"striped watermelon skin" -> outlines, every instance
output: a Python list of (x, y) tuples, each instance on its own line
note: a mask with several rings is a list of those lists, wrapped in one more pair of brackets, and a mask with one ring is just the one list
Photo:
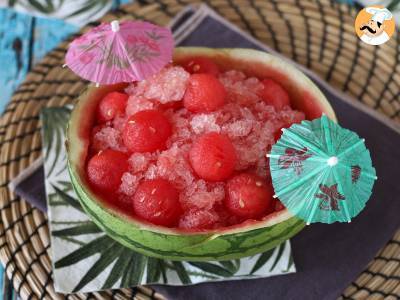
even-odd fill
[[(71, 116), (67, 130), (67, 139), (68, 167), (72, 183), (82, 206), (95, 223), (111, 237), (127, 247), (145, 255), (172, 260), (198, 261), (225, 260), (235, 259), (256, 254), (273, 248), (296, 234), (305, 226), (304, 222), (290, 214), (286, 209), (273, 214), (266, 220), (231, 228), (202, 233), (189, 233), (161, 227), (139, 221), (119, 212), (108, 206), (91, 191), (86, 181), (85, 168), (85, 159), (88, 147), (88, 133), (92, 129), (94, 111), (102, 97), (111, 91), (122, 90), (127, 84), (118, 84), (98, 87), (91, 86), (80, 96)], [(214, 60), (222, 69), (226, 65), (234, 65), (246, 73), (253, 74), (261, 78), (266, 77), (263, 70), (271, 67), (287, 77), (286, 81), (294, 84), (291, 88), (297, 96), (299, 102), (295, 105), (304, 109), (310, 119), (324, 111), (331, 119), (336, 120), (335, 114), (327, 100), (315, 85), (300, 72), (280, 59), (262, 52), (246, 49), (176, 48), (173, 60), (178, 62), (193, 56), (206, 56)]]
[[(144, 230), (141, 226), (137, 226), (131, 222), (127, 222), (124, 217), (103, 207), (99, 202), (91, 201), (90, 197), (72, 175), (71, 177), (73, 185), (83, 208), (96, 224), (106, 232), (111, 237), (127, 247), (142, 254), (154, 257), (172, 260), (199, 261), (222, 260), (228, 260), (252, 255), (272, 249), (297, 233), (305, 226), (304, 222), (298, 218), (292, 217), (287, 220), (268, 227), (235, 233), (229, 234), (194, 234), (186, 235), (168, 234), (150, 230)], [(70, 175), (72, 169), (69, 167)]]

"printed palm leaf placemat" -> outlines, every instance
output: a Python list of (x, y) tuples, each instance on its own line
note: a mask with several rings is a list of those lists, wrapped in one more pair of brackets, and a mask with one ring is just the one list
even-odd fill
[(181, 262), (158, 259), (145, 256), (130, 250), (109, 237), (96, 226), (84, 213), (76, 197), (69, 179), (64, 141), (64, 132), (72, 107), (54, 107), (43, 109), (41, 115), (42, 124), (43, 150), (45, 173), (45, 181), (49, 219), (51, 234), (51, 245), (54, 279), (56, 291), (65, 293), (76, 292), (84, 292), (120, 288), (152, 283), (175, 285), (181, 285), (194, 284), (209, 281), (214, 281), (257, 278), (295, 272), (295, 268), (292, 256), (290, 242), (287, 241), (276, 248), (261, 254), (237, 260), (218, 262)]

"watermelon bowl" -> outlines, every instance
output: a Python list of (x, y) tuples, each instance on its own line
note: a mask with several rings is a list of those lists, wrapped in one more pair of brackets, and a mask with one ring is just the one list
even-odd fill
[[(68, 124), (66, 145), (68, 158), (68, 168), (72, 184), (83, 208), (92, 220), (108, 235), (125, 246), (145, 255), (164, 259), (196, 261), (229, 260), (249, 256), (266, 251), (275, 247), (298, 233), (306, 225), (303, 221), (292, 215), (283, 207), (257, 219), (248, 219), (242, 222), (220, 228), (213, 228), (194, 230), (156, 225), (128, 213), (126, 208), (117, 208), (104, 200), (100, 194), (91, 187), (86, 171), (88, 158), (90, 154), (90, 141), (93, 127), (96, 121), (97, 108), (101, 100), (108, 94), (115, 91), (123, 91), (128, 87), (127, 83), (118, 84), (98, 87), (90, 86), (81, 94), (73, 110)], [(324, 113), (336, 122), (334, 111), (320, 90), (301, 72), (291, 65), (279, 58), (263, 52), (247, 49), (218, 49), (191, 47), (175, 48), (173, 63), (180, 66), (194, 57), (206, 58), (214, 63), (222, 71), (234, 69), (242, 72), (248, 76), (259, 78), (269, 78), (279, 83), (287, 92), (290, 98), (290, 103), (293, 108), (304, 113), (306, 119), (313, 119), (319, 117)]]

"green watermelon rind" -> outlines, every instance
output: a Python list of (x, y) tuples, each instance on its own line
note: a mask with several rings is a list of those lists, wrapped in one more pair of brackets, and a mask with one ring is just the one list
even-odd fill
[[(96, 202), (91, 200), (75, 179), (71, 176), (73, 185), (83, 208), (96, 224), (111, 237), (127, 247), (145, 255), (164, 259), (196, 261), (225, 260), (235, 259), (239, 257), (249, 256), (266, 251), (275, 247), (296, 234), (305, 226), (304, 222), (295, 217), (266, 228), (260, 228), (248, 231), (224, 235), (210, 234), (193, 234), (182, 236), (183, 235), (167, 234), (146, 230), (142, 230), (140, 226), (127, 222), (120, 215), (115, 214), (101, 206)], [(70, 166), (68, 171), (72, 172)]]
[[(118, 84), (113, 86), (102, 86), (98, 88), (91, 86), (80, 96), (68, 123), (66, 144), (68, 157), (68, 168), (74, 189), (83, 208), (92, 220), (112, 238), (129, 248), (145, 255), (172, 260), (206, 261), (213, 260), (229, 260), (249, 256), (266, 251), (275, 247), (298, 233), (306, 225), (303, 221), (293, 215), (286, 209), (272, 214), (262, 221), (246, 223), (238, 226), (201, 232), (190, 233), (179, 230), (153, 225), (131, 217), (109, 206), (90, 190), (86, 180), (85, 169), (85, 159), (81, 158), (87, 156), (88, 139), (82, 132), (89, 130), (90, 118), (99, 100), (110, 91), (123, 89), (127, 84)], [(316, 104), (332, 119), (336, 119), (333, 111), (327, 100), (315, 85), (303, 74), (278, 58), (259, 51), (247, 49), (223, 49), (193, 48), (177, 48), (173, 58), (177, 60), (196, 55), (221, 58), (230, 59), (245, 68), (247, 61), (253, 63), (267, 64), (289, 75), (290, 80), (308, 89), (317, 100)]]

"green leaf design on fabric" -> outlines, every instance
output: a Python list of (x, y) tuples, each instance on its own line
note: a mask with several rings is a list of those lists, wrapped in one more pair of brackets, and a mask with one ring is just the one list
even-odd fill
[[(65, 129), (71, 110), (66, 107), (56, 108), (46, 108), (41, 111), (41, 118), (43, 126), (43, 138), (45, 151), (45, 155), (46, 165), (50, 165), (49, 170), (46, 170), (46, 176), (47, 178), (51, 176), (53, 172), (55, 167), (57, 163), (63, 162), (66, 169), (66, 159), (64, 154), (60, 159), (61, 151), (63, 146), (64, 140), (64, 135)], [(50, 159), (49, 154), (54, 152), (54, 157), (51, 162), (47, 161)]]
[(400, 3), (400, 0), (392, 0), (387, 7), (388, 10), (394, 11)]
[(147, 275), (147, 282), (158, 282), (160, 278), (162, 271), (161, 265), (163, 264), (163, 261), (159, 259), (155, 258), (148, 257), (147, 268), (148, 268)]
[(80, 8), (67, 15), (66, 18), (69, 18), (74, 17), (80, 15), (89, 11), (91, 11), (91, 13), (86, 17), (89, 19), (101, 11), (103, 8), (111, 0), (87, 0)]
[(73, 189), (73, 187), (71, 183), (72, 182), (59, 180), (57, 182), (63, 189), (63, 191), (68, 192), (68, 191), (72, 191)]
[(73, 207), (78, 210), (83, 212), (83, 210), (78, 200), (70, 196), (70, 195), (56, 187), (55, 185), (52, 185), (58, 197), (68, 205), (72, 206)]
[(291, 255), (289, 258), (287, 267), (285, 271), (283, 272), (288, 272), (294, 264), (293, 256)]
[(233, 275), (234, 273), (228, 270), (223, 267), (213, 263), (205, 262), (188, 262), (189, 264), (206, 272), (223, 277), (229, 277)]
[(251, 271), (250, 270), (250, 274), (254, 274), (256, 272), (262, 267), (264, 266), (266, 262), (270, 259), (273, 254), (275, 249), (272, 249), (268, 251), (261, 254), (254, 265)]
[(237, 261), (220, 261), (219, 263), (224, 267), (230, 272), (233, 274), (235, 274), (238, 270), (240, 267), (240, 260), (235, 260)]
[(141, 283), (141, 280), (143, 276), (146, 264), (147, 264), (147, 257), (143, 255), (137, 253), (133, 251), (131, 251), (131, 268), (126, 271), (129, 275), (127, 279), (126, 286), (135, 286)]
[(16, 3), (18, 0), (8, 0), (8, 6), (13, 7)]
[(276, 258), (275, 259), (273, 264), (272, 265), (270, 269), (270, 271), (274, 270), (276, 266), (280, 260), (285, 249), (285, 243), (283, 243), (279, 245)]
[(77, 239), (65, 236), (63, 236), (59, 237), (59, 238), (66, 241), (80, 246), (84, 246), (85, 244), (85, 243), (78, 240)]
[(54, 12), (55, 10), (55, 9), (52, 2), (48, 0), (44, 2), (47, 4), (42, 4), (42, 3), (36, 0), (28, 0), (29, 5), (36, 9), (38, 11), (45, 14), (49, 14)]
[(107, 249), (110, 244), (110, 237), (104, 235), (95, 239), (84, 246), (76, 250), (59, 260), (55, 262), (55, 268), (61, 268), (72, 265), (76, 263), (85, 259), (86, 258), (98, 253), (103, 249)]
[(85, 234), (97, 233), (101, 233), (102, 231), (97, 225), (92, 222), (89, 221), (89, 222), (76, 226), (64, 229), (52, 231), (52, 235), (57, 237), (62, 236), (73, 236)]
[[(121, 254), (118, 258), (105, 282), (104, 283), (101, 289), (105, 289), (111, 287), (121, 278), (123, 273), (126, 273), (127, 266), (126, 261), (126, 259), (130, 252), (129, 249), (124, 249)], [(123, 272), (120, 271), (123, 270)]]
[(172, 263), (174, 268), (182, 283), (187, 284), (191, 283), (191, 280), (187, 272), (182, 263), (182, 262), (177, 261), (173, 261)]
[(74, 292), (78, 291), (94, 279), (109, 266), (112, 262), (116, 260), (122, 252), (123, 248), (119, 246), (116, 242), (109, 244), (110, 246), (106, 248), (100, 250), (102, 255), (100, 257), (82, 278), (74, 289)]
[(121, 281), (121, 286), (126, 286), (124, 287), (138, 285), (141, 281), (145, 267), (146, 263), (147, 257), (131, 251), (131, 255), (129, 260), (128, 265), (124, 273), (123, 274)]

